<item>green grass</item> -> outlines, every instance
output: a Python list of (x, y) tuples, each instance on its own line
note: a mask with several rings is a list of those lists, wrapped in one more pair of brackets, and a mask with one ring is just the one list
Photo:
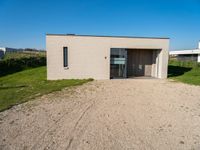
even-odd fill
[(65, 80), (47, 81), (46, 78), (46, 67), (39, 67), (32, 69), (26, 70), (16, 73), (2, 77), (0, 77), (0, 111), (7, 109), (17, 104), (18, 104), (31, 100), (36, 97), (42, 95), (55, 91), (58, 91), (66, 87), (78, 85), (91, 81), (93, 79), (77, 80), (76, 79), (70, 80)]
[(168, 77), (171, 79), (175, 79), (173, 80), (189, 84), (196, 85), (200, 85), (200, 64), (196, 62), (184, 62), (178, 61), (172, 60), (174, 61), (169, 61), (168, 72)]

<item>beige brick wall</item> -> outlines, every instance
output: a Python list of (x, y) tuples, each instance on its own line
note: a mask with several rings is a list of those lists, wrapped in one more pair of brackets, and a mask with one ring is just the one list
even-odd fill
[[(168, 53), (169, 43), (169, 39), (132, 38), (106, 37), (79, 36), (67, 35), (46, 35), (47, 61), (47, 77), (49, 80), (64, 79), (82, 79), (86, 78), (103, 79), (110, 79), (110, 48), (127, 48), (150, 49), (161, 49), (159, 57), (159, 63), (157, 67), (158, 69), (158, 78), (167, 78)], [(68, 47), (68, 68), (63, 68), (63, 47)]]

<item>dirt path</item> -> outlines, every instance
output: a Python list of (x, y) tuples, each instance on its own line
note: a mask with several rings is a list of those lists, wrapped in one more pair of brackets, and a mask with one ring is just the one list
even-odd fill
[(182, 150), (200, 149), (200, 87), (167, 81), (167, 80), (146, 79), (126, 80), (96, 81), (77, 87), (50, 94), (37, 99), (37, 100), (16, 106), (9, 110), (0, 113), (0, 149), (10, 150), (17, 149), (21, 150), (30, 149), (34, 150), (45, 149), (62, 149), (66, 150), (75, 149), (88, 149), (95, 150), (110, 149), (119, 150), (123, 149), (150, 150), (156, 150), (160, 149), (165, 150), (173, 149)]

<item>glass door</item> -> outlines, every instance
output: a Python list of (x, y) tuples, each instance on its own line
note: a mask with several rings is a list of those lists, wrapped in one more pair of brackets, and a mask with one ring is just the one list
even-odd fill
[(110, 64), (110, 76), (111, 80), (113, 78), (127, 78), (127, 51), (126, 49), (116, 48), (111, 48)]

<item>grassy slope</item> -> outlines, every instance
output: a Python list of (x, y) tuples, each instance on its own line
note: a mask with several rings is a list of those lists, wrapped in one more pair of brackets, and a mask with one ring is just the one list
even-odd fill
[(196, 85), (200, 85), (200, 64), (195, 62), (184, 62), (174, 61), (170, 61), (169, 63), (169, 67), (168, 74), (169, 78), (171, 78), (177, 81), (183, 82), (184, 83)]
[(192, 70), (179, 77), (176, 77), (175, 79), (182, 82), (189, 84), (198, 85), (200, 85), (200, 68), (193, 68)]
[(90, 79), (86, 80), (67, 80), (47, 81), (46, 78), (46, 67), (38, 67), (38, 68), (26, 70), (11, 75), (3, 76), (5, 77), (0, 77), (0, 111), (1, 111), (8, 108), (13, 106), (14, 105), (27, 101), (37, 96), (46, 94), (51, 92), (60, 90), (65, 87), (71, 86), (80, 85), (89, 81), (90, 81)]

